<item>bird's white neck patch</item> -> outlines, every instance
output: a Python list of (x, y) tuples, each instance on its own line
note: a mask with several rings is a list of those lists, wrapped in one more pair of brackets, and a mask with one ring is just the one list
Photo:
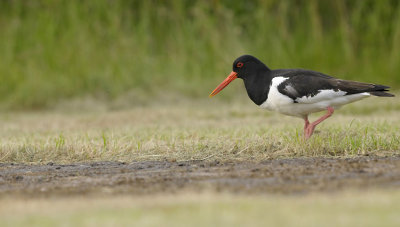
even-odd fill
[(283, 105), (287, 103), (293, 103), (293, 100), (287, 96), (286, 96), (282, 94), (278, 91), (278, 86), (282, 83), (288, 79), (288, 77), (276, 77), (272, 79), (269, 91), (267, 100), (259, 106), (262, 108), (266, 108), (265, 109), (277, 111), (280, 105)]
[(277, 88), (277, 86), (278, 86), (283, 82), (289, 78), (287, 77), (275, 77), (274, 79), (273, 77), (271, 84), (271, 88), (273, 87)]

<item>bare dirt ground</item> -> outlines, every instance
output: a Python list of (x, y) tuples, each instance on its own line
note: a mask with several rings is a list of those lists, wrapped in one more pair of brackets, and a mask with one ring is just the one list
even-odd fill
[(11, 195), (33, 197), (83, 194), (81, 193), (94, 194), (119, 194), (123, 193), (139, 195), (143, 194), (176, 193), (186, 191), (208, 191), (259, 194), (266, 193), (278, 193), (291, 194), (327, 191), (337, 191), (343, 189), (400, 188), (400, 156), (394, 157), (361, 157), (341, 159), (337, 158), (312, 158), (272, 160), (255, 163), (251, 162), (218, 162), (196, 161), (184, 162), (162, 161), (132, 162), (133, 163), (113, 162), (84, 163), (65, 165), (57, 165), (50, 162), (46, 165), (0, 164), (0, 197)]

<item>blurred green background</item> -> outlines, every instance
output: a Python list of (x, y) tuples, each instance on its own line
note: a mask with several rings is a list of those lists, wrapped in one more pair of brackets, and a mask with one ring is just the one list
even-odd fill
[[(308, 68), (343, 78), (384, 84), (400, 88), (400, 3), (396, 0), (323, 1), (309, 0), (279, 0), (257, 1), (221, 0), (208, 1), (204, 0), (181, 1), (141, 0), (132, 1), (102, 0), (91, 1), (51, 0), (1, 0), (0, 8), (0, 110), (51, 108), (60, 101), (88, 97), (108, 103), (125, 96), (130, 106), (164, 98), (167, 94), (174, 94), (189, 98), (207, 98), (210, 91), (227, 76), (231, 69), (233, 60), (241, 54), (252, 54), (264, 61), (271, 68)], [(245, 91), (234, 89), (242, 84), (237, 82), (233, 89), (225, 89), (222, 98), (234, 97), (236, 93)]]

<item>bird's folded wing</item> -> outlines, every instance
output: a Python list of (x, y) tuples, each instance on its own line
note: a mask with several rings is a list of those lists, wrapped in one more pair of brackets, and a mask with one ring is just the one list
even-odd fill
[(278, 86), (278, 91), (283, 94), (291, 98), (296, 103), (314, 103), (322, 101), (334, 99), (343, 96), (355, 94), (366, 93), (379, 96), (394, 96), (388, 93), (385, 93), (389, 87), (380, 85), (338, 79), (331, 77), (324, 77), (317, 75), (311, 73), (311, 74), (300, 73), (300, 74), (293, 75)]

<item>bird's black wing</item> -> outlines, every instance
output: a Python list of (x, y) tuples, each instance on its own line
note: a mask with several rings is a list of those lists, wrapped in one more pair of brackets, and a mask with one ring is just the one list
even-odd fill
[[(312, 98), (324, 90), (332, 91), (336, 95), (349, 95), (367, 92), (373, 95), (390, 97), (395, 96), (386, 92), (389, 87), (388, 86), (344, 80), (338, 79), (318, 72), (305, 70), (289, 70), (285, 72), (281, 71), (275, 75), (289, 78), (281, 83), (278, 87), (279, 92), (291, 98), (298, 103), (300, 98), (305, 97)], [(312, 99), (308, 99), (306, 103), (310, 103)]]

